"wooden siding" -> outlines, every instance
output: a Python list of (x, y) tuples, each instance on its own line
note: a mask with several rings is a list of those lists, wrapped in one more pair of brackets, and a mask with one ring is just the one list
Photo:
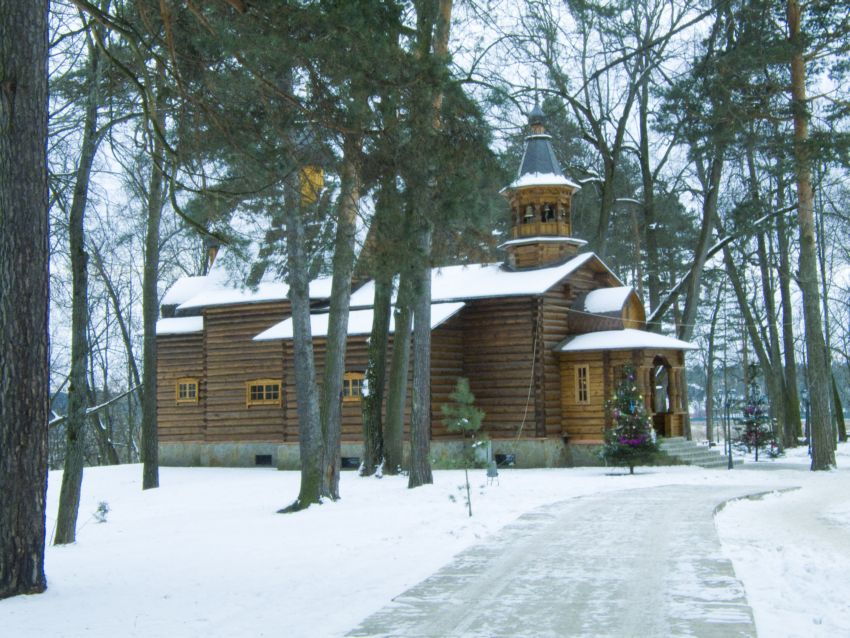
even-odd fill
[(534, 385), (537, 381), (532, 376), (532, 359), (534, 347), (537, 301), (529, 297), (478, 300), (469, 302), (462, 312), (463, 322), (463, 375), (469, 378), (471, 389), (476, 398), (476, 405), (486, 412), (483, 429), (491, 438), (511, 438), (521, 434), (524, 438), (536, 434)]
[(531, 268), (556, 263), (568, 258), (575, 256), (578, 252), (579, 247), (570, 243), (541, 242), (507, 246), (508, 262), (513, 268)]
[[(200, 332), (190, 334), (164, 335), (157, 337), (158, 360), (157, 373), (157, 412), (159, 440), (167, 442), (186, 441), (199, 441), (204, 439), (206, 393), (203, 348), (203, 336)], [(187, 377), (196, 378), (198, 382), (198, 401), (194, 403), (176, 403), (176, 380)]]
[(443, 422), (442, 406), (449, 401), (449, 395), (455, 388), (458, 377), (464, 376), (464, 331), (465, 319), (462, 310), (432, 332), (431, 372), (431, 439), (454, 438), (458, 435), (449, 432)]
[(254, 342), (253, 337), (286, 317), (289, 311), (288, 301), (263, 303), (206, 308), (204, 312), (204, 349), (206, 360), (207, 411), (206, 418), (206, 440), (210, 442), (267, 441), (271, 442), (284, 441), (286, 425), (284, 421), (286, 405), (246, 405), (245, 382), (257, 379), (278, 379), (283, 382), (282, 395), (288, 397), (283, 372), (285, 366), (281, 341)]

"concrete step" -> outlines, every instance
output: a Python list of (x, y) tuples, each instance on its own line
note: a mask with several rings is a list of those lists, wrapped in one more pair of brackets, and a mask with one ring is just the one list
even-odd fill
[[(715, 468), (728, 467), (728, 458), (716, 448), (712, 448), (687, 440), (682, 437), (659, 439), (659, 447), (667, 454), (683, 463), (708, 468)], [(740, 464), (739, 460), (736, 464)]]

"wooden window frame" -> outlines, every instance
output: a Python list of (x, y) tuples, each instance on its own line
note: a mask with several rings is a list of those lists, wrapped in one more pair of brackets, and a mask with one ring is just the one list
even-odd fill
[[(363, 396), (362, 392), (365, 378), (365, 374), (360, 372), (346, 372), (343, 379), (342, 394), (342, 398), (343, 402), (351, 402), (360, 401)], [(352, 384), (353, 381), (360, 381), (356, 385), (357, 393), (352, 392), (354, 387)]]
[[(257, 406), (278, 406), (282, 405), (282, 382), (278, 379), (253, 379), (245, 382), (245, 399), (246, 407)], [(253, 392), (253, 388), (261, 388), (259, 392)], [(276, 387), (276, 397), (273, 396)]]
[(590, 377), (589, 372), (590, 366), (586, 364), (575, 366), (575, 400), (577, 405), (587, 405), (590, 403), (589, 398), (589, 381)]
[[(175, 382), (175, 400), (177, 404), (197, 404), (199, 400), (199, 382), (198, 378), (190, 377), (183, 377), (177, 379)], [(181, 386), (187, 387), (186, 396), (181, 396)], [(194, 392), (190, 395), (189, 390), (190, 386), (194, 388)]]

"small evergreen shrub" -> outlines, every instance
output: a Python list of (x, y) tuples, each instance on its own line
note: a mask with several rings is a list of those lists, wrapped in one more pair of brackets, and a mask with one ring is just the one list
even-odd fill
[(482, 443), (479, 433), (485, 413), (474, 406), (475, 398), (469, 387), (468, 379), (459, 376), (454, 391), (449, 395), (450, 403), (442, 405), (443, 421), (450, 432), (463, 434), (463, 447), (462, 460), (465, 473), (466, 485), (467, 505), (470, 518), (472, 515), (470, 489), (468, 474), (468, 469), (475, 466), (475, 450)]
[(746, 400), (742, 409), (742, 416), (737, 421), (742, 428), (741, 432), (734, 443), (738, 449), (750, 453), (754, 451), (757, 463), (760, 450), (770, 458), (775, 458), (783, 454), (776, 437), (774, 424), (769, 414), (766, 398), (760, 389), (756, 379), (757, 368), (753, 365), (750, 370)]

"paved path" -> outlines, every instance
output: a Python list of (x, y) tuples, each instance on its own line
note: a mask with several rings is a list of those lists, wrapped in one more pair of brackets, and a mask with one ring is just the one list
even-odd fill
[(696, 636), (724, 638), (756, 635), (751, 610), (730, 562), (722, 556), (713, 518), (716, 507), (726, 500), (765, 491), (761, 488), (693, 486), (667, 486), (609, 493), (560, 502), (526, 514), (482, 544), (462, 552), (438, 572), (393, 600), (387, 607), (368, 618), (348, 636), (497, 638), (581, 636), (599, 638)]

